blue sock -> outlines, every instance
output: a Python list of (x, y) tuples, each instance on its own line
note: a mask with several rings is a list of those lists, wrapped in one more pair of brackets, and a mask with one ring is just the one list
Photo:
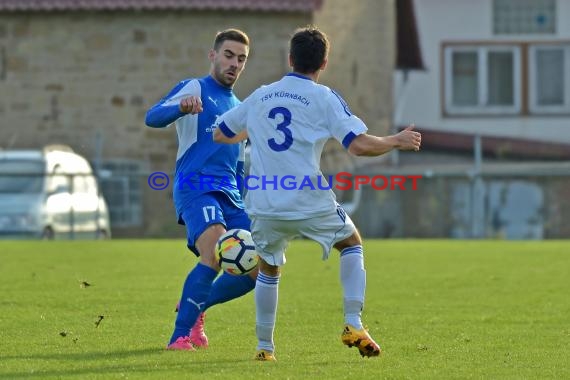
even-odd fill
[(215, 270), (199, 262), (192, 271), (188, 275), (183, 287), (180, 305), (175, 324), (174, 332), (170, 340), (170, 343), (183, 336), (188, 336), (191, 328), (196, 321), (211, 291), (213, 281), (218, 274)]
[(231, 275), (224, 272), (212, 285), (211, 291), (203, 310), (205, 310), (214, 305), (226, 302), (246, 294), (255, 288), (256, 281), (248, 275), (236, 276), (238, 275)]

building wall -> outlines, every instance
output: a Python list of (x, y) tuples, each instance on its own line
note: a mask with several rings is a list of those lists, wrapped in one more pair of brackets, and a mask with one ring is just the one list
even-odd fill
[(404, 93), (397, 123), (403, 125), (414, 122), (418, 125), (439, 130), (471, 134), (478, 133), (495, 136), (536, 140), (549, 142), (570, 143), (570, 131), (568, 127), (569, 115), (529, 116), (443, 117), (440, 93), (442, 73), (441, 42), (446, 41), (570, 41), (570, 24), (566, 15), (570, 14), (570, 2), (560, 0), (556, 1), (556, 33), (536, 35), (506, 35), (498, 36), (493, 34), (493, 23), (492, 0), (415, 0), (415, 7), (418, 30), (426, 71), (410, 73), (407, 82), (403, 85), (401, 73), (397, 77), (398, 86), (397, 93)]
[[(567, 189), (570, 183), (570, 173), (568, 164), (556, 163), (539, 168), (515, 166), (495, 167), (495, 173), (483, 173), (480, 177), (470, 178), (461, 170), (436, 173), (418, 180), (416, 190), (408, 183), (403, 184), (405, 189), (389, 190), (375, 190), (370, 186), (363, 186), (359, 208), (353, 216), (361, 233), (368, 237), (393, 238), (445, 238), (508, 239), (512, 240), (525, 239), (539, 240), (546, 239), (567, 239), (570, 235), (570, 228), (566, 222), (570, 216), (570, 200), (567, 195)], [(377, 175), (376, 171), (368, 171), (362, 175)]]
[(298, 15), (269, 14), (262, 18), (252, 14), (203, 13), (199, 14), (165, 12), (158, 15), (149, 12), (89, 13), (72, 13), (0, 14), (0, 44), (4, 66), (0, 72), (0, 114), (2, 121), (0, 136), (3, 145), (12, 145), (18, 147), (37, 147), (50, 142), (68, 143), (87, 157), (94, 157), (94, 136), (100, 132), (104, 138), (103, 153), (104, 157), (126, 157), (149, 160), (155, 168), (170, 168), (176, 145), (173, 133), (143, 128), (146, 109), (162, 96), (182, 78), (205, 75), (209, 68), (208, 53), (216, 31), (233, 26), (243, 28), (253, 38), (252, 54), (241, 80), (236, 87), (237, 96), (244, 97), (260, 84), (274, 80), (286, 71), (285, 56), (286, 42), (280, 46), (274, 41), (286, 41), (290, 30), (309, 21), (308, 16)]
[(395, 62), (395, 11), (394, 0), (359, 0), (348, 2), (341, 0), (326, 0), (321, 11), (316, 13), (315, 22), (329, 37), (332, 43), (328, 66), (321, 77), (321, 82), (337, 89), (349, 104), (352, 112), (364, 120), (372, 134), (386, 134), (390, 129), (392, 113), (392, 79)]
[[(396, 57), (395, 44), (396, 40), (395, 31), (395, 0), (357, 0), (349, 2), (341, 0), (325, 0), (322, 9), (315, 13), (315, 22), (329, 37), (331, 44), (327, 68), (320, 77), (320, 82), (329, 86), (339, 92), (349, 105), (351, 112), (361, 118), (366, 124), (371, 134), (382, 135), (389, 134), (392, 125), (393, 91), (392, 80)], [(388, 155), (375, 158), (356, 158), (348, 154), (340, 144), (332, 139), (325, 147), (321, 164), (324, 172), (352, 171), (358, 166), (377, 163), (387, 160)]]
[[(246, 31), (252, 39), (251, 55), (245, 71), (235, 89), (238, 96), (243, 98), (260, 85), (277, 79), (288, 70), (286, 56), (289, 32), (298, 26), (310, 23), (311, 15), (296, 13), (290, 14), (238, 12), (83, 12), (43, 13), (2, 13), (0, 17), (0, 146), (6, 148), (39, 148), (52, 143), (67, 144), (90, 160), (95, 160), (100, 146), (102, 161), (125, 159), (141, 163), (141, 169), (148, 172), (159, 170), (169, 173), (173, 170), (177, 147), (175, 129), (155, 130), (144, 126), (145, 111), (163, 96), (181, 79), (204, 75), (210, 70), (207, 55), (216, 32), (228, 27), (237, 27)], [(170, 191), (156, 192), (145, 188), (146, 180), (141, 178), (144, 222), (134, 228), (114, 230), (114, 235), (139, 234), (159, 235), (169, 231), (174, 219)]]
[[(234, 91), (242, 99), (260, 85), (277, 80), (288, 71), (288, 40), (295, 28), (315, 23), (330, 36), (332, 43), (329, 65), (319, 81), (339, 91), (348, 102), (353, 112), (364, 120), (372, 133), (383, 134), (389, 132), (392, 106), (391, 97), (395, 34), (394, 1), (357, 0), (348, 4), (341, 0), (325, 0), (321, 11), (314, 14), (290, 13), (161, 11), (0, 13), (0, 148), (38, 148), (51, 143), (67, 144), (91, 161), (136, 163), (141, 171), (136, 178), (126, 179), (131, 187), (138, 184), (142, 208), (142, 223), (128, 227), (113, 227), (113, 236), (184, 236), (184, 229), (176, 225), (171, 190), (153, 191), (148, 187), (146, 175), (154, 171), (172, 173), (177, 149), (175, 129), (155, 130), (144, 126), (145, 111), (163, 96), (181, 79), (204, 75), (210, 69), (207, 55), (217, 31), (230, 27), (242, 28), (252, 39), (251, 53), (245, 70)], [(333, 148), (341, 152), (333, 161), (341, 161), (348, 156), (337, 143)], [(113, 188), (113, 183), (104, 189)]]

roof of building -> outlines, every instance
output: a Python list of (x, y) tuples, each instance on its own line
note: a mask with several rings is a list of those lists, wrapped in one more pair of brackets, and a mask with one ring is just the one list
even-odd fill
[(33, 11), (38, 12), (61, 11), (116, 11), (139, 10), (192, 10), (211, 11), (215, 10), (260, 11), (301, 12), (311, 12), (318, 9), (324, 0), (0, 0), (0, 12), (28, 12)]
[[(481, 137), (483, 155), (487, 157), (504, 158), (554, 160), (570, 160), (570, 144), (564, 143), (541, 141), (518, 138), (483, 135)], [(421, 127), (416, 129), (422, 133), (422, 150), (436, 151), (455, 152), (459, 153), (463, 152), (472, 153), (475, 135), (469, 134), (457, 133), (446, 131), (442, 131)], [(403, 125), (398, 129), (404, 129)]]
[(396, 37), (397, 35), (396, 43), (397, 47), (396, 68), (402, 70), (424, 70), (425, 68), (422, 58), (422, 54), (419, 41), (418, 30), (415, 17), (414, 4), (412, 0), (398, 0), (396, 3)]

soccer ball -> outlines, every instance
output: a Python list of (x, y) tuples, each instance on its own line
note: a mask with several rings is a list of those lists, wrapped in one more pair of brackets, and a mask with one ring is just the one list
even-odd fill
[(241, 229), (232, 229), (223, 234), (218, 240), (216, 248), (217, 255), (220, 267), (226, 272), (233, 275), (243, 275), (248, 273), (256, 268), (258, 261), (258, 255), (255, 249), (253, 240), (249, 231)]

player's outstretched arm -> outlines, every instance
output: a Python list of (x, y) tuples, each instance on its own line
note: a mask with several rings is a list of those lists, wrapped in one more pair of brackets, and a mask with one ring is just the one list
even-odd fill
[(165, 105), (167, 98), (163, 99), (158, 103), (147, 111), (145, 122), (146, 125), (153, 128), (162, 128), (166, 127), (181, 117), (187, 114), (194, 115), (203, 111), (202, 103), (199, 96), (189, 96), (181, 99), (178, 105)]
[(357, 156), (378, 156), (389, 152), (394, 149), (405, 150), (410, 150), (419, 151), (421, 144), (421, 134), (413, 130), (415, 126), (411, 125), (402, 131), (394, 135), (382, 137), (366, 134), (362, 134), (356, 137), (351, 143), (348, 148), (349, 152)]
[(153, 128), (164, 128), (169, 126), (178, 119), (188, 114), (195, 114), (202, 111), (202, 103), (200, 97), (200, 85), (197, 79), (188, 79), (179, 82), (169, 93), (147, 111), (145, 122), (146, 125)]
[(178, 105), (174, 105), (166, 106), (161, 103), (158, 103), (147, 111), (145, 120), (145, 124), (149, 127), (154, 128), (164, 128), (168, 126), (177, 119), (184, 115), (180, 110)]

